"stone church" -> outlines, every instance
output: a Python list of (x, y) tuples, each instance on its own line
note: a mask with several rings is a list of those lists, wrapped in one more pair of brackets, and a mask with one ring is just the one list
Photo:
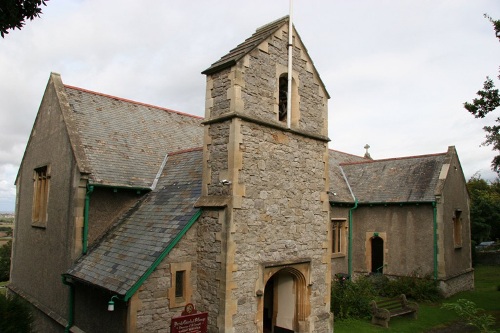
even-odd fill
[[(333, 316), (330, 311), (330, 288), (334, 274), (344, 272), (354, 275), (371, 272), (371, 266), (364, 265), (364, 246), (358, 236), (347, 237), (353, 230), (368, 237), (368, 245), (375, 234), (384, 240), (386, 257), (375, 257), (388, 274), (405, 275), (408, 269), (399, 269), (393, 260), (394, 247), (391, 234), (404, 227), (410, 212), (392, 214), (392, 227), (385, 227), (383, 219), (363, 227), (354, 212), (359, 213), (374, 203), (381, 209), (386, 206), (355, 195), (363, 190), (363, 184), (349, 185), (370, 172), (355, 174), (356, 165), (373, 165), (378, 162), (328, 149), (328, 93), (308, 53), (295, 29), (289, 30), (288, 16), (257, 29), (255, 33), (203, 72), (207, 77), (205, 117), (198, 117), (176, 111), (103, 94), (64, 84), (59, 74), (51, 73), (17, 177), (16, 224), (12, 259), (10, 292), (21, 296), (33, 305), (38, 332), (170, 332), (170, 323), (189, 303), (208, 315), (208, 332), (301, 332), (333, 332)], [(462, 190), (463, 176), (456, 153), (448, 169), (455, 168), (459, 205), (437, 206), (437, 199), (424, 198), (425, 204), (440, 208), (422, 242), (426, 255), (423, 267), (437, 267), (435, 278), (446, 284), (451, 278), (446, 265), (458, 267), (452, 274), (470, 274), (470, 235), (467, 192)], [(461, 242), (456, 258), (445, 252), (434, 253), (434, 244), (445, 241), (453, 219), (459, 221)], [(427, 186), (433, 194), (438, 182), (444, 189), (448, 173), (442, 171), (449, 158), (434, 162), (430, 182), (400, 186)], [(410, 200), (403, 206), (396, 200), (388, 204), (396, 210), (420, 204)], [(289, 32), (292, 36), (293, 66), (288, 68)], [(428, 233), (438, 238), (427, 250)], [(407, 250), (399, 248), (398, 253), (402, 257)], [(283, 87), (290, 83), (290, 95)], [(364, 220), (370, 220), (370, 213), (364, 213)], [(350, 171), (347, 161), (355, 165)], [(406, 219), (396, 223), (399, 215)]]

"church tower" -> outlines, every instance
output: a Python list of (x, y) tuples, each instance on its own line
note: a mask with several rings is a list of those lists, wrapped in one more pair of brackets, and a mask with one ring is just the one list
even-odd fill
[[(331, 332), (330, 295), (331, 274), (328, 188), (328, 166), (327, 101), (329, 96), (297, 32), (293, 29), (293, 64), (291, 73), (288, 72), (288, 49), (289, 17), (284, 17), (260, 28), (250, 37), (203, 72), (207, 76), (202, 195), (197, 204), (204, 211), (198, 222), (198, 273), (199, 308), (209, 312), (209, 332), (244, 333), (266, 332), (273, 328), (275, 332)], [(288, 92), (286, 88), (289, 74), (292, 78), (291, 107), (287, 108)]]

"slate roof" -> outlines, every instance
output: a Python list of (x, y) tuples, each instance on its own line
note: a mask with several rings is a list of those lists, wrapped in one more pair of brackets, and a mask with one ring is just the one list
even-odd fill
[(258, 28), (254, 34), (229, 52), (228, 54), (224, 55), (221, 59), (214, 63), (207, 69), (202, 72), (202, 74), (209, 74), (217, 72), (225, 68), (233, 66), (237, 62), (264, 41), (278, 30), (282, 26), (287, 23), (289, 16), (285, 16), (277, 20)]
[(362, 162), (367, 160), (366, 158), (330, 149), (329, 152), (329, 170), (330, 182), (329, 199), (331, 202), (342, 203), (353, 203), (354, 199), (344, 176), (341, 169), (340, 164), (345, 163)]
[(369, 162), (345, 163), (340, 164), (359, 203), (393, 203), (416, 202), (430, 202), (435, 201), (435, 196), (441, 170), (447, 156), (446, 152), (441, 154), (425, 155), (401, 158), (367, 161)]
[(119, 221), (112, 231), (75, 264), (67, 273), (71, 277), (109, 290), (119, 295), (125, 295), (148, 271), (154, 264), (157, 259), (167, 254), (169, 250), (187, 230), (199, 213), (199, 208), (194, 208), (194, 204), (201, 194), (202, 168), (202, 149), (195, 149), (169, 155), (164, 169), (158, 182), (156, 189), (148, 193), (143, 201)]
[(203, 132), (201, 123), (202, 118), (154, 106), (65, 85), (64, 87), (70, 107), (71, 122), (75, 127), (84, 152), (84, 164), (89, 166), (90, 183), (114, 186), (124, 186), (140, 188), (150, 188), (157, 175), (167, 153), (202, 146)]

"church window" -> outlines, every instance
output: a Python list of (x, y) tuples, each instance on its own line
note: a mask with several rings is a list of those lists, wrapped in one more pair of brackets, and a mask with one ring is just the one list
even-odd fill
[(455, 248), (459, 248), (462, 247), (462, 226), (461, 215), (462, 211), (458, 209), (456, 209), (453, 218), (453, 228), (454, 244)]
[(191, 302), (192, 288), (190, 283), (191, 279), (191, 262), (185, 262), (181, 263), (170, 263), (171, 279), (171, 286), (168, 291), (170, 308), (181, 307)]
[(34, 226), (41, 227), (45, 227), (47, 222), (47, 212), (49, 191), (50, 179), (50, 169), (47, 165), (35, 169), (33, 179), (34, 185), (32, 213), (32, 222)]
[(176, 271), (175, 274), (175, 297), (178, 299), (184, 299), (185, 291), (184, 292), (185, 282), (185, 271)]
[(346, 219), (332, 219), (332, 254), (336, 256), (344, 256), (346, 252)]
[(279, 77), (279, 121), (286, 121), (287, 119), (287, 113), (288, 91), (288, 77), (287, 73), (283, 74)]

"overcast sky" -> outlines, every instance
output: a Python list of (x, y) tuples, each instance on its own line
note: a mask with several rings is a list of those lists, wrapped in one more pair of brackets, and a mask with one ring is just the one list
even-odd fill
[[(294, 0), (293, 22), (331, 96), (329, 103), (329, 134), (331, 148), (359, 155), (364, 155), (363, 145), (369, 143), (371, 156), (376, 159), (443, 152), (451, 145), (456, 145), (467, 180), (477, 171), (486, 179), (493, 179), (495, 175), (490, 171), (490, 162), (494, 155), (490, 147), (481, 147), (484, 137), (483, 125), (493, 123), (498, 113), (478, 121), (462, 107), (463, 102), (472, 100), (488, 74), (500, 86), (497, 78), (500, 61), (500, 45), (490, 22), (482, 16), (485, 12), (496, 19), (500, 19), (500, 0)], [(199, 73), (252, 34), (256, 28), (288, 14), (289, 0), (174, 0), (50, 0), (40, 19), (28, 22), (22, 30), (11, 31), (0, 43), (0, 211), (13, 211), (15, 199), (15, 178), (50, 72), (60, 73), (64, 83), (100, 92), (198, 115), (204, 115), (205, 77)]]

